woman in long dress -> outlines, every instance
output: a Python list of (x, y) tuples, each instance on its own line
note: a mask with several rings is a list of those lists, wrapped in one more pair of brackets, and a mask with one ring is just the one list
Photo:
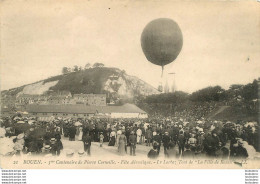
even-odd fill
[(83, 132), (83, 128), (81, 127), (79, 127), (79, 130), (78, 141), (82, 141)]
[(123, 131), (121, 135), (119, 135), (118, 151), (121, 156), (125, 155), (126, 154), (126, 150), (125, 147), (127, 144), (127, 139), (124, 132)]
[(116, 134), (114, 130), (110, 133), (110, 138), (108, 146), (115, 146), (116, 136)]

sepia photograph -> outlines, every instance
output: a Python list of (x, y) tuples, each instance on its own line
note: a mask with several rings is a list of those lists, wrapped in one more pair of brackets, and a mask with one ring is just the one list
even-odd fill
[(0, 52), (1, 60), (0, 87), (1, 91), (0, 126), (0, 166), (4, 169), (202, 169), (260, 169), (259, 123), (260, 69), (260, 3), (256, 1), (211, 1), (207, 0), (191, 1), (145, 1), (123, 1), (116, 0), (86, 1), (81, 0), (69, 1), (20, 0), (18, 1), (6, 0), (1, 2)]

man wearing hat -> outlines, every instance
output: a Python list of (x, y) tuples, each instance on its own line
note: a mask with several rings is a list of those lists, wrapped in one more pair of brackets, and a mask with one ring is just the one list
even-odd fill
[(63, 129), (64, 137), (68, 137), (69, 135), (69, 123), (66, 119), (66, 121), (64, 121)]
[(185, 146), (186, 139), (184, 135), (183, 131), (180, 131), (180, 134), (179, 134), (177, 142), (179, 147), (179, 155), (183, 154), (184, 150), (184, 146)]
[(198, 136), (197, 139), (197, 150), (195, 151), (200, 152), (203, 150), (203, 144), (205, 137), (204, 136), (204, 132), (202, 131), (200, 131)]
[(92, 139), (90, 135), (89, 136), (89, 132), (85, 132), (87, 133), (83, 136), (82, 140), (84, 145), (84, 151), (87, 152), (87, 153), (90, 157), (90, 153), (91, 141)]
[(50, 154), (51, 147), (49, 146), (51, 145), (45, 145), (42, 149), (42, 154), (43, 156), (49, 154)]
[(174, 143), (176, 144), (178, 139), (179, 132), (178, 125), (175, 124), (172, 129), (172, 133), (171, 137)]
[(169, 149), (169, 145), (170, 141), (171, 140), (168, 132), (165, 132), (165, 135), (164, 135), (162, 140), (164, 148), (164, 153), (166, 157), (167, 155), (167, 150)]
[(76, 128), (74, 125), (71, 125), (68, 132), (70, 133), (68, 133), (69, 135), (69, 141), (75, 141), (75, 137), (77, 129)]
[(150, 127), (148, 125), (148, 127), (145, 133), (146, 142), (146, 146), (149, 146), (150, 148), (150, 145), (152, 137), (152, 132)]
[(161, 143), (162, 139), (161, 141), (161, 136), (160, 135), (156, 133), (155, 137), (154, 135), (153, 138), (153, 144), (155, 144), (156, 142), (157, 148), (158, 153), (159, 155)]
[(60, 147), (57, 143), (56, 139), (55, 138), (51, 138), (50, 142), (51, 150), (52, 155), (55, 156), (57, 155), (58, 157), (60, 154)]
[(135, 134), (134, 135), (134, 131), (131, 131), (131, 135), (129, 137), (130, 151), (130, 155), (136, 156), (135, 153), (136, 146), (137, 140), (137, 138)]

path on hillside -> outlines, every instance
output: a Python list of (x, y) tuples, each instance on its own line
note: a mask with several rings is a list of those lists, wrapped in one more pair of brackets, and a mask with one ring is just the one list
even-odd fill
[(215, 110), (209, 114), (208, 118), (214, 118), (214, 117), (228, 108), (230, 108), (230, 106), (221, 106), (216, 110)]

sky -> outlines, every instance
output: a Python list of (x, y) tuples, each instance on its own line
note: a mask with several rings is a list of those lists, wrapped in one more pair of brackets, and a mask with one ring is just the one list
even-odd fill
[(161, 79), (161, 68), (148, 62), (142, 51), (140, 40), (143, 29), (151, 21), (158, 18), (170, 18), (177, 22), (183, 34), (183, 48), (175, 61), (165, 67), (164, 75), (170, 82), (173, 78), (168, 72), (176, 72), (175, 79), (177, 89), (190, 93), (205, 87), (219, 85), (226, 89), (232, 84), (246, 84), (260, 77), (260, 3), (253, 1), (192, 1), (161, 1), (157, 0), (151, 1), (122, 1), (108, 0), (90, 1), (76, 0), (72, 1), (66, 0), (61, 1), (41, 0), (36, 1), (28, 0), (18, 0), (16, 1), (2, 1), (1, 20), (1, 90), (17, 87), (60, 74), (63, 67), (83, 66), (87, 63), (101, 62), (108, 66), (115, 67), (125, 70), (127, 74), (136, 76), (155, 87), (157, 87)]

